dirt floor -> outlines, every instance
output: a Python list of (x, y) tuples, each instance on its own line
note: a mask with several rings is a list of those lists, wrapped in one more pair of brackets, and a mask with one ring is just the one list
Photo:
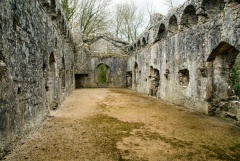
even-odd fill
[(41, 161), (113, 161), (117, 160), (146, 161), (175, 161), (179, 160), (186, 161), (191, 161), (240, 160), (240, 129), (234, 125), (232, 121), (228, 121), (222, 119), (189, 112), (182, 107), (172, 105), (151, 97), (142, 95), (127, 89), (81, 89), (75, 91), (67, 98), (59, 109), (51, 112), (51, 115), (40, 128), (35, 131), (26, 138), (22, 140), (20, 145), (4, 159), (12, 161), (18, 160)]

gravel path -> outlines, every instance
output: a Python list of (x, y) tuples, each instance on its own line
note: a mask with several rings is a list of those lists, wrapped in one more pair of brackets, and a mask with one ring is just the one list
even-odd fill
[(147, 160), (150, 161), (197, 160), (201, 161), (208, 160), (240, 160), (240, 129), (234, 126), (232, 122), (218, 118), (189, 112), (185, 108), (173, 105), (151, 97), (142, 95), (127, 89), (80, 89), (74, 91), (64, 102), (60, 108), (55, 111), (51, 111), (51, 116), (46, 120), (42, 126), (32, 133), (26, 138), (22, 140), (20, 145), (11, 153), (3, 159), (13, 161), (18, 160), (41, 161), (116, 161), (126, 160), (141, 161)]

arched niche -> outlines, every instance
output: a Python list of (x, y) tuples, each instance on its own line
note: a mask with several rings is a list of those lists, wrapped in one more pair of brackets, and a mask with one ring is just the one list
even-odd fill
[(139, 68), (137, 63), (135, 61), (134, 68), (134, 82), (133, 82), (135, 86), (136, 88), (138, 84), (139, 74)]
[(172, 15), (169, 20), (168, 31), (168, 35), (171, 36), (177, 33), (178, 31), (178, 21), (176, 16), (174, 15)]
[(235, 63), (237, 56), (240, 52), (234, 47), (228, 43), (226, 42), (221, 42), (211, 53), (208, 58), (207, 61), (211, 63), (212, 73), (211, 72), (212, 82), (212, 99), (215, 100), (227, 100), (231, 98), (237, 94), (234, 91), (234, 83), (239, 83), (239, 79), (237, 80), (238, 82), (233, 82), (233, 77), (232, 79), (233, 73), (233, 67)]
[(164, 24), (161, 24), (158, 31), (157, 40), (159, 40), (164, 39), (167, 35), (166, 29)]
[(139, 39), (137, 42), (137, 49), (141, 49), (141, 43)]
[(133, 51), (133, 46), (130, 46), (129, 50), (130, 48), (130, 51)]
[(147, 44), (147, 42), (144, 36), (142, 39), (142, 46), (146, 46)]
[(65, 59), (63, 55), (62, 60), (62, 66), (60, 70), (61, 85), (61, 86), (63, 90), (66, 86), (66, 72), (65, 63)]
[(49, 57), (49, 66), (48, 81), (48, 85), (47, 92), (49, 92), (49, 98), (50, 108), (52, 109), (56, 109), (57, 107), (57, 105), (55, 101), (55, 97), (56, 91), (55, 92), (56, 82), (56, 63), (55, 56), (53, 52), (52, 51)]
[(137, 50), (137, 44), (135, 42), (134, 46), (134, 50)]
[(204, 10), (204, 12), (207, 16), (209, 18), (213, 18), (220, 14), (223, 10), (225, 5), (224, 0), (203, 0), (202, 2), (202, 6)]
[(186, 29), (190, 28), (198, 23), (198, 18), (196, 14), (196, 10), (195, 10), (194, 6), (190, 5), (186, 7), (183, 13), (181, 20), (181, 24), (182, 30), (186, 30)]

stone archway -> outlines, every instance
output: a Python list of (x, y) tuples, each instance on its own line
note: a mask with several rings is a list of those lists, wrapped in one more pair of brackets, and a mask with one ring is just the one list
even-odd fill
[(169, 20), (168, 31), (168, 35), (171, 36), (177, 33), (178, 31), (178, 24), (177, 17), (174, 15), (173, 14)]
[(181, 20), (181, 30), (188, 30), (186, 29), (190, 28), (198, 23), (198, 18), (196, 14), (196, 10), (195, 10), (194, 6), (190, 5), (186, 7), (183, 13)]
[(204, 8), (204, 12), (207, 16), (209, 18), (213, 18), (217, 16), (223, 11), (225, 3), (224, 4), (224, 0), (203, 0), (202, 3), (202, 7)]
[(111, 79), (110, 81), (111, 77), (110, 68), (105, 64), (102, 63), (98, 65), (97, 68), (97, 85), (101, 87), (102, 86), (108, 86), (111, 81)]
[(160, 40), (164, 39), (165, 37), (166, 39), (167, 33), (167, 32), (164, 24), (161, 24), (159, 28), (157, 37), (157, 41)]
[(207, 61), (212, 63), (212, 99), (215, 100), (219, 101), (233, 99), (231, 98), (235, 97), (235, 93), (233, 88), (232, 75), (232, 69), (235, 62), (238, 54), (239, 54), (239, 52), (236, 48), (229, 44), (225, 42), (222, 42), (213, 50), (209, 57)]
[(208, 58), (207, 60), (210, 65), (212, 73), (211, 74), (210, 81), (212, 82), (211, 93), (211, 97), (209, 100), (211, 104), (211, 108), (209, 109), (209, 113), (213, 115), (216, 111), (220, 112), (220, 111), (225, 113), (223, 113), (225, 117), (229, 117), (237, 120), (237, 115), (239, 115), (237, 111), (240, 109), (240, 104), (239, 99), (236, 95), (236, 93), (234, 89), (235, 87), (236, 89), (235, 84), (238, 83), (240, 88), (240, 76), (237, 76), (237, 79), (233, 79), (234, 77), (233, 68), (236, 61), (237, 56), (239, 52), (236, 48), (229, 44), (225, 42), (221, 42), (212, 52)]

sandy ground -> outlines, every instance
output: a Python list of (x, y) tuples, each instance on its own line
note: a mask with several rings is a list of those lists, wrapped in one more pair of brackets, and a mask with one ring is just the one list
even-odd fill
[(18, 160), (41, 161), (109, 161), (121, 160), (144, 161), (175, 161), (180, 160), (184, 161), (225, 160), (240, 160), (240, 129), (235, 126), (232, 121), (228, 121), (222, 119), (189, 112), (182, 107), (172, 105), (151, 97), (142, 95), (127, 89), (81, 89), (75, 91), (67, 98), (59, 109), (51, 112), (51, 116), (46, 120), (42, 126), (32, 133), (26, 138), (22, 140), (20, 145), (14, 149), (12, 153), (6, 156), (4, 160), (9, 160), (13, 161)]

